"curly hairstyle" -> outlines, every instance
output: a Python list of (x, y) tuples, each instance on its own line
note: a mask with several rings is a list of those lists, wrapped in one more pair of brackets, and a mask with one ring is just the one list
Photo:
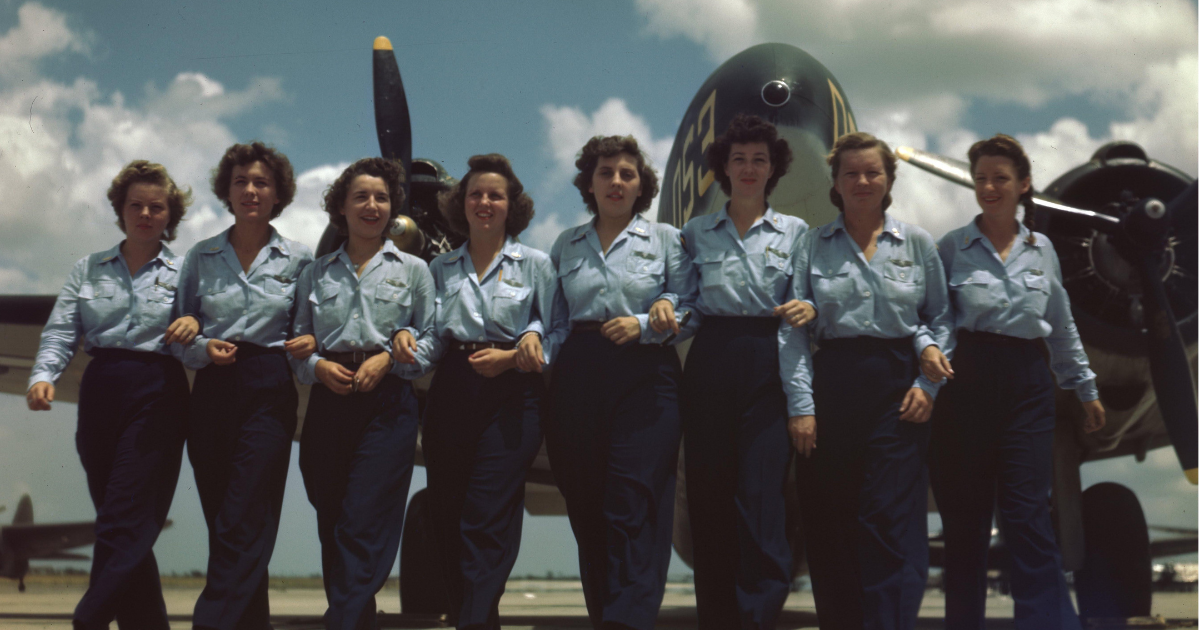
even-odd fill
[(401, 210), (405, 199), (404, 187), (405, 171), (400, 160), (390, 160), (380, 157), (362, 158), (347, 167), (325, 191), (323, 199), (323, 208), (329, 216), (330, 223), (336, 227), (339, 233), (344, 236), (348, 234), (347, 219), (342, 213), (352, 184), (357, 177), (361, 175), (377, 177), (383, 180), (387, 188), (390, 201), (390, 213), (384, 230), (381, 234), (381, 239), (386, 240), (390, 229)]
[(637, 170), (641, 185), (641, 195), (633, 202), (632, 215), (640, 214), (648, 209), (653, 199), (659, 193), (659, 184), (657, 172), (649, 165), (646, 155), (640, 149), (634, 136), (613, 136), (596, 136), (590, 139), (580, 151), (575, 164), (579, 172), (575, 177), (573, 183), (580, 192), (589, 212), (595, 214), (598, 210), (595, 194), (589, 191), (600, 158), (608, 158), (624, 153), (634, 157), (637, 162)]
[(733, 144), (764, 143), (768, 146), (770, 162), (775, 170), (766, 183), (765, 198), (769, 196), (781, 178), (788, 172), (792, 158), (792, 152), (786, 140), (779, 137), (777, 129), (775, 125), (755, 115), (739, 114), (735, 116), (726, 129), (707, 149), (705, 156), (709, 168), (727, 196), (731, 194), (731, 183), (725, 167), (729, 159)]
[[(836, 183), (840, 168), (842, 155), (849, 151), (861, 150), (874, 148), (879, 149), (888, 181), (888, 190), (882, 201), (882, 208), (885, 212), (892, 203), (890, 192), (895, 181), (896, 175), (897, 160), (890, 148), (885, 142), (868, 133), (862, 132), (856, 132), (843, 135), (837, 139), (826, 160), (831, 168), (831, 176)], [(836, 191), (836, 187), (831, 187), (829, 195), (831, 201), (840, 211), (844, 211), (844, 204), (840, 194)]]
[[(976, 166), (980, 158), (984, 156), (1006, 157), (1013, 162), (1018, 180), (1031, 179), (1031, 163), (1021, 144), (1014, 138), (1005, 134), (998, 133), (991, 138), (974, 143), (967, 152), (972, 176), (974, 176)], [(1033, 200), (1033, 189), (1031, 181), (1030, 188), (1020, 196), (1019, 201), (1025, 210), (1023, 223), (1032, 231), (1034, 228), (1036, 216), (1036, 206)]]
[(116, 214), (119, 227), (124, 234), (126, 230), (123, 209), (129, 189), (133, 184), (142, 183), (162, 186), (166, 192), (169, 214), (168, 223), (160, 240), (170, 242), (176, 238), (176, 228), (183, 218), (192, 200), (191, 189), (179, 189), (163, 165), (145, 160), (134, 160), (124, 167), (113, 180), (107, 192), (107, 196)]
[(278, 201), (271, 214), (272, 219), (277, 218), (294, 199), (296, 186), (293, 168), (287, 157), (281, 152), (258, 141), (247, 144), (234, 144), (226, 150), (218, 165), (212, 172), (211, 179), (212, 191), (217, 198), (223, 202), (230, 213), (235, 215), (229, 196), (233, 167), (238, 166), (247, 166), (260, 161), (272, 172)]
[(465, 200), (472, 178), (483, 173), (493, 173), (504, 177), (507, 182), (508, 208), (505, 230), (508, 235), (517, 236), (527, 227), (534, 215), (534, 204), (530, 196), (524, 192), (523, 186), (513, 171), (510, 161), (502, 154), (473, 155), (468, 161), (469, 170), (455, 186), (438, 194), (438, 204), (451, 229), (459, 234), (469, 236), (469, 226), (465, 211)]

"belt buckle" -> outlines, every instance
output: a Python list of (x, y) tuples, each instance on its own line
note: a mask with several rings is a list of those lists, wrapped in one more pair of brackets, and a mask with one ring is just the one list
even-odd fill
[(367, 358), (367, 354), (366, 351), (361, 350), (357, 350), (352, 353), (352, 362), (359, 364), (364, 363)]

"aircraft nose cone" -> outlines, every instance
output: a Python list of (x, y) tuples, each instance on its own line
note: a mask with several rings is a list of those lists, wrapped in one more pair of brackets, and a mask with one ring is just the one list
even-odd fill
[(773, 80), (764, 85), (761, 92), (764, 102), (769, 105), (775, 107), (779, 107), (785, 104), (790, 100), (791, 93), (791, 89), (785, 82), (778, 80)]

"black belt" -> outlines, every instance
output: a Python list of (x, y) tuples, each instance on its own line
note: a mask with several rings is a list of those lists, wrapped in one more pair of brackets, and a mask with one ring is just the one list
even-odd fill
[(280, 355), (286, 354), (282, 348), (276, 348), (266, 347), (249, 342), (237, 341), (233, 344), (237, 347), (237, 352), (236, 356), (242, 358), (248, 358), (263, 355), (275, 354)]
[(145, 362), (171, 360), (175, 360), (173, 356), (163, 354), (154, 352), (115, 348), (110, 348), (94, 347), (87, 353), (92, 357), (96, 359), (109, 360), (128, 360)]
[(1036, 346), (1041, 340), (1040, 338), (1032, 339), (1028, 339), (993, 333), (963, 329), (957, 330), (957, 337), (960, 342), (965, 341), (969, 343), (977, 343), (994, 345), (1023, 347), (1026, 346)]
[(374, 350), (365, 350), (349, 352), (325, 352), (319, 353), (321, 358), (341, 364), (345, 366), (360, 365), (368, 359), (386, 350), (381, 349), (376, 349)]
[(481, 341), (483, 342), (468, 342), (453, 340), (450, 343), (450, 349), (470, 352), (474, 352), (485, 349), (497, 349), (508, 350), (516, 347), (516, 343), (511, 341), (507, 342)]
[(865, 349), (880, 348), (913, 350), (913, 337), (888, 338), (865, 336), (854, 337), (821, 339), (816, 343), (820, 349)]
[(605, 323), (601, 321), (578, 321), (571, 324), (571, 333), (582, 332), (597, 332), (601, 330)]

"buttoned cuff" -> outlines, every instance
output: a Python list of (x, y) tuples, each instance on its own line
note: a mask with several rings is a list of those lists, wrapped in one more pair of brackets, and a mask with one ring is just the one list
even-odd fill
[(39, 371), (31, 374), (28, 382), (26, 391), (28, 392), (37, 382), (46, 382), (53, 385), (57, 382), (52, 373), (44, 371)]
[(914, 336), (914, 349), (917, 354), (918, 362), (925, 348), (932, 346), (937, 347), (940, 351), (941, 348), (932, 335), (928, 333), (919, 333)]
[(1081, 402), (1087, 402), (1094, 401), (1099, 399), (1098, 389), (1094, 379), (1089, 379), (1080, 383), (1075, 389), (1076, 395)]
[(653, 301), (656, 302), (662, 300), (668, 301), (671, 305), (673, 309), (678, 309), (679, 300), (678, 295), (673, 293), (663, 293), (657, 298)]
[(670, 332), (658, 333), (649, 325), (649, 314), (638, 314), (633, 316), (638, 321), (641, 331), (639, 343), (646, 344), (660, 344)]
[(789, 396), (788, 407), (788, 417), (805, 416), (816, 416), (812, 394), (796, 396), (794, 400)]
[(935, 400), (938, 392), (945, 381), (943, 379), (942, 383), (935, 383), (931, 381), (922, 374), (922, 375), (917, 378), (912, 387), (918, 387), (928, 394), (932, 400)]
[(302, 383), (311, 385), (316, 384), (318, 380), (315, 374), (315, 370), (317, 365), (322, 358), (316, 351), (302, 362), (297, 362), (297, 376)]
[(208, 338), (198, 334), (183, 353), (183, 361), (186, 367), (194, 370), (198, 370), (203, 368), (210, 364), (211, 360), (207, 354), (207, 348)]

